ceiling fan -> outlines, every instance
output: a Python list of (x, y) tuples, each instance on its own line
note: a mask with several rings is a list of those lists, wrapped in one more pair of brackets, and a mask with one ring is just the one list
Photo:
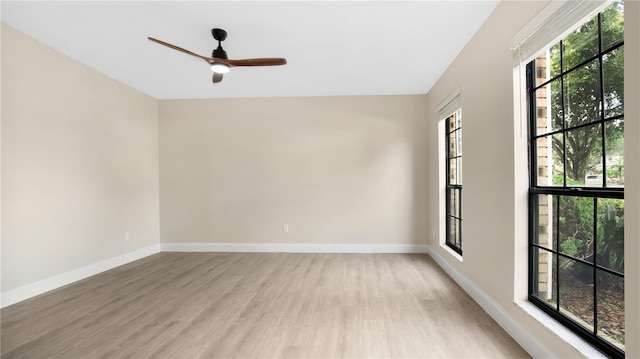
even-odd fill
[(214, 28), (212, 31), (213, 38), (218, 41), (218, 47), (213, 52), (211, 57), (203, 56), (166, 42), (150, 37), (147, 39), (168, 47), (205, 60), (210, 66), (213, 73), (213, 83), (218, 83), (223, 79), (223, 74), (229, 72), (231, 67), (240, 66), (269, 66), (284, 65), (288, 62), (283, 58), (259, 58), (235, 60), (228, 59), (228, 57), (221, 45), (221, 42), (225, 40), (227, 36), (227, 32), (225, 30)]

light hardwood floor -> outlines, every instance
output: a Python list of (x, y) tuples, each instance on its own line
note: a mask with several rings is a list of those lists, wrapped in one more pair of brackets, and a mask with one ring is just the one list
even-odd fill
[(1, 310), (1, 358), (299, 358), (466, 358), (529, 357), (526, 353), (459, 287), (426, 254), (298, 254), (276, 253), (160, 253)]

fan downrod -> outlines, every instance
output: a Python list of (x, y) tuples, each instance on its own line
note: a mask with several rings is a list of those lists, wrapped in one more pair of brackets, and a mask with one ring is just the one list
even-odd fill
[(218, 47), (213, 51), (212, 56), (214, 58), (228, 59), (228, 57), (221, 45), (221, 42), (225, 40), (227, 36), (227, 32), (224, 30), (218, 28), (214, 28), (213, 30), (212, 28), (212, 34), (214, 38), (214, 39), (218, 41)]
[(217, 28), (215, 28), (211, 30), (214, 39), (220, 42), (225, 40), (227, 36), (227, 32), (225, 30)]

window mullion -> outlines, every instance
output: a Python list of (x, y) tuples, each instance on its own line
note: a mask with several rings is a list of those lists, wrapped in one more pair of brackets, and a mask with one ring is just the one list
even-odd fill
[(568, 182), (566, 181), (567, 175), (567, 170), (566, 147), (566, 113), (565, 90), (564, 81), (565, 77), (563, 60), (564, 52), (564, 44), (561, 39), (559, 47), (560, 55), (560, 88), (562, 108), (562, 121), (561, 125), (562, 133), (562, 145), (563, 151), (562, 155), (563, 173), (563, 186), (566, 187)]
[(556, 289), (556, 309), (559, 313), (560, 309), (560, 267), (559, 263), (560, 257), (558, 253), (560, 252), (559, 247), (560, 240), (559, 236), (560, 232), (560, 206), (561, 196), (556, 196), (557, 199), (555, 203), (556, 208), (555, 209), (557, 214), (555, 226), (556, 230), (554, 250), (555, 254), (552, 255), (555, 257), (555, 265), (556, 283), (555, 281)]
[(597, 254), (598, 249), (597, 245), (598, 229), (597, 219), (598, 211), (598, 198), (596, 197), (593, 201), (593, 237), (593, 258), (592, 262), (593, 278), (593, 323), (594, 327), (593, 331), (594, 335), (597, 335), (598, 327), (598, 308), (597, 269)]
[[(602, 173), (603, 187), (607, 188), (607, 174), (606, 153), (605, 114), (604, 74), (602, 50), (603, 43), (602, 24), (602, 14), (599, 12), (597, 21), (598, 37), (598, 59), (599, 71), (600, 111), (601, 121), (600, 125), (601, 143)], [(597, 276), (598, 230), (598, 222), (597, 218), (598, 214), (598, 197), (594, 198), (593, 231), (594, 235), (593, 256), (593, 301), (594, 305), (593, 312), (593, 333), (596, 337), (598, 333), (598, 283)]]

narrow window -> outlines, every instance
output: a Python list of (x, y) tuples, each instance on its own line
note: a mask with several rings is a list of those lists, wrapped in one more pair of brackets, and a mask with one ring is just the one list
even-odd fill
[(625, 349), (624, 302), (624, 82), (623, 1), (617, 1), (541, 53), (527, 65), (527, 84), (529, 116), (530, 176), (529, 205), (529, 300), (595, 346), (610, 357), (623, 358)]
[(446, 237), (445, 244), (462, 256), (462, 138), (461, 109), (459, 109), (445, 119), (446, 166)]

